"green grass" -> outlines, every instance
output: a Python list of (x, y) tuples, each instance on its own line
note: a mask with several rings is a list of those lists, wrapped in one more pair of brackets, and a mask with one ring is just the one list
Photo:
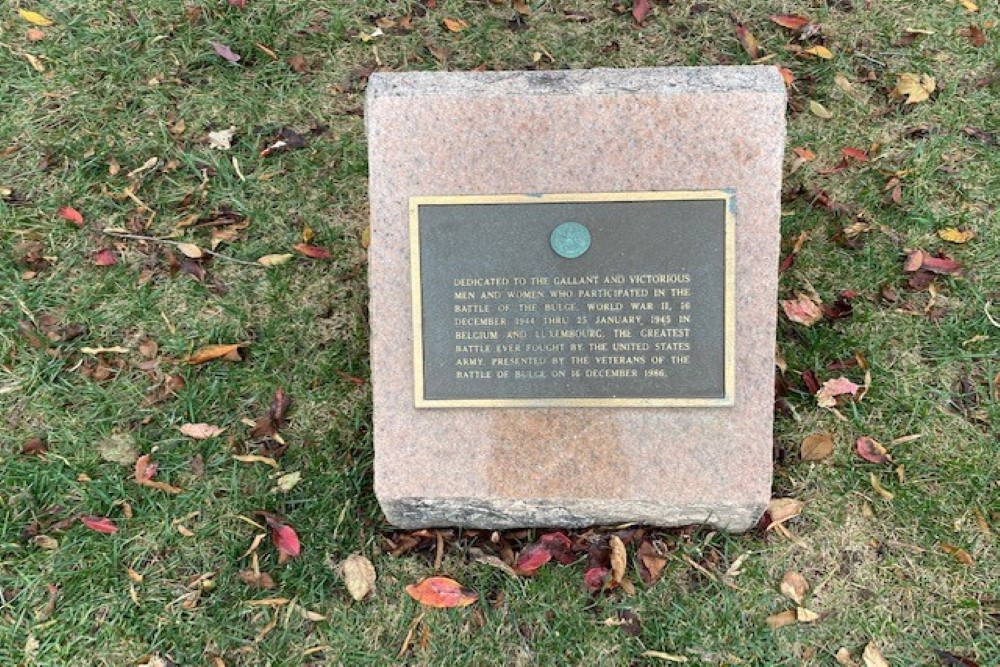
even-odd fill
[[(0, 591), (0, 664), (133, 665), (154, 655), (188, 665), (383, 664), (669, 664), (640, 656), (646, 649), (687, 656), (692, 664), (829, 665), (842, 646), (859, 662), (863, 645), (874, 640), (892, 665), (936, 665), (935, 647), (991, 665), (1000, 662), (1000, 581), (995, 543), (999, 511), (1000, 331), (985, 314), (1000, 318), (998, 122), (1000, 39), (994, 26), (979, 49), (958, 31), (1000, 19), (988, 2), (973, 14), (956, 2), (861, 3), (847, 13), (836, 3), (659, 3), (642, 28), (606, 0), (531, 1), (526, 30), (509, 30), (513, 9), (482, 1), (442, 0), (427, 13), (417, 1), (250, 1), (243, 11), (215, 1), (18, 0), (12, 4), (55, 19), (42, 42), (27, 41), (28, 24), (6, 4), (0, 15), (0, 386)], [(393, 558), (381, 551), (386, 527), (371, 491), (370, 395), (349, 378), (368, 378), (364, 231), (367, 225), (365, 144), (361, 111), (365, 78), (371, 70), (575, 68), (750, 63), (733, 32), (733, 14), (799, 79), (791, 93), (788, 146), (811, 148), (819, 157), (787, 176), (782, 233), (786, 250), (801, 232), (810, 233), (793, 268), (782, 275), (782, 299), (810, 283), (828, 304), (846, 289), (858, 291), (853, 317), (806, 328), (780, 319), (778, 344), (789, 365), (789, 412), (778, 415), (775, 493), (805, 500), (803, 515), (789, 524), (797, 542), (771, 533), (672, 535), (675, 550), (659, 582), (632, 595), (590, 596), (582, 586), (582, 566), (546, 566), (536, 578), (516, 580), (469, 557), (465, 538), (452, 542), (441, 569), (481, 593), (481, 602), (464, 610), (424, 612), (402, 589), (433, 571), (433, 552)], [(241, 260), (290, 251), (308, 226), (333, 257), (315, 261), (299, 257), (267, 271), (219, 258), (206, 265), (215, 282), (168, 270), (164, 244), (112, 239), (101, 230), (124, 227), (146, 236), (166, 235), (179, 221), (228, 208), (245, 215), (250, 225), (218, 251)], [(275, 470), (231, 458), (280, 385), (293, 399), (281, 472), (302, 471), (302, 481), (288, 493), (273, 493)], [(237, 579), (256, 529), (242, 519), (256, 510), (279, 512), (300, 532), (304, 554), (282, 566), (267, 542), (258, 552), (277, 589), (257, 592)], [(826, 365), (861, 352), (870, 364), (873, 382), (865, 399), (834, 414), (817, 408), (799, 374), (862, 379), (861, 370), (829, 371)], [(964, 276), (937, 280), (938, 318), (924, 315), (931, 294), (906, 289), (903, 255), (911, 247), (949, 254), (965, 266)], [(102, 459), (100, 445), (113, 435), (130, 438), (139, 454), (154, 451), (161, 478), (186, 490), (175, 496), (134, 484), (131, 469)], [(816, 623), (769, 630), (763, 619), (793, 606), (776, 588), (787, 569), (799, 570), (814, 587), (806, 606), (823, 615)], [(766, 19), (773, 12), (803, 13), (821, 24), (832, 60), (795, 58), (789, 33)], [(354, 551), (369, 555), (379, 573), (378, 590), (365, 602), (352, 602), (332, 567)], [(111, 516), (122, 530), (109, 537), (80, 525), (48, 532), (59, 548), (46, 551), (24, 537), (24, 527), (80, 514)], [(855, 220), (812, 207), (800, 187), (855, 207), (871, 226), (854, 248), (838, 243), (835, 233)], [(921, 438), (891, 448), (906, 476), (862, 462), (850, 449), (861, 434), (886, 442), (919, 432)], [(901, 72), (931, 73), (939, 87), (932, 100), (906, 107), (887, 96)], [(188, 366), (179, 361), (205, 344), (247, 342), (245, 361)], [(799, 442), (818, 430), (835, 433), (836, 454), (820, 465), (799, 462)], [(307, 147), (263, 157), (260, 152), (284, 125), (307, 137)], [(872, 148), (874, 160), (828, 176), (816, 170), (839, 161), (841, 147)], [(327, 618), (313, 623), (293, 611), (246, 605), (260, 597), (284, 597)], [(177, 431), (185, 422), (209, 422), (229, 429), (217, 439), (195, 442)], [(380, 17), (398, 18), (412, 12), (412, 30), (364, 40)], [(81, 348), (116, 346), (131, 350), (101, 355), (112, 376), (100, 382), (86, 376), (98, 361)], [(638, 638), (602, 622), (626, 608), (642, 618)], [(231, 151), (209, 149), (207, 133), (233, 126), (238, 130)], [(947, 244), (936, 232), (951, 225), (978, 232), (966, 245)], [(902, 172), (903, 201), (893, 204), (882, 189), (893, 172)], [(192, 580), (209, 572), (214, 585), (187, 608)], [(233, 66), (212, 52), (211, 40), (228, 45), (244, 59)], [(19, 454), (32, 436), (48, 439), (45, 458)], [(181, 239), (208, 248), (210, 229), (187, 227)], [(92, 256), (103, 247), (117, 251), (116, 266), (95, 267)], [(57, 216), (67, 204), (85, 213), (82, 230)], [(934, 30), (910, 45), (899, 45), (903, 26)], [(718, 576), (747, 552), (743, 573), (727, 585)], [(152, 368), (136, 350), (147, 337), (159, 345)], [(802, 111), (812, 98), (835, 114), (827, 121)], [(975, 562), (966, 567), (940, 545), (963, 547)], [(869, 484), (872, 472), (896, 497), (886, 502)], [(442, 18), (463, 18), (470, 29), (450, 34)], [(184, 380), (174, 395), (159, 390), (172, 373)], [(396, 658), (410, 627), (416, 627), (409, 654)], [(62, 341), (59, 330), (80, 324), (82, 336)], [(899, 291), (896, 304), (878, 297), (886, 285)], [(309, 65), (297, 73), (285, 61), (296, 54)], [(692, 568), (685, 556), (712, 569), (715, 580)], [(855, 83), (850, 94), (836, 85), (837, 73)], [(36, 72), (24, 54), (40, 58), (46, 72)], [(584, 12), (590, 21), (569, 21), (567, 10)], [(156, 168), (128, 177), (153, 156)]]

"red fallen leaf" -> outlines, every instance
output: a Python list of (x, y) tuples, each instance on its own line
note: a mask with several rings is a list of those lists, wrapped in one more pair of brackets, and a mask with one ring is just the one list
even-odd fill
[(514, 565), (514, 569), (519, 575), (530, 576), (535, 574), (539, 568), (550, 560), (552, 556), (546, 545), (542, 543), (536, 543), (529, 546), (522, 550), (517, 559)]
[(642, 24), (652, 10), (650, 0), (634, 0), (632, 8), (632, 14), (634, 19), (637, 23)]
[(967, 37), (969, 41), (974, 47), (979, 48), (986, 44), (986, 36), (984, 31), (978, 25), (972, 24), (965, 30), (960, 32)]
[(98, 251), (94, 257), (94, 263), (98, 266), (111, 266), (117, 264), (117, 259), (113, 250), (105, 248)]
[(228, 0), (229, 6), (236, 8), (241, 9), (245, 8), (247, 4), (247, 0)]
[(293, 248), (301, 254), (314, 259), (327, 259), (332, 256), (330, 252), (324, 248), (303, 243), (293, 244)]
[(807, 370), (802, 373), (802, 378), (809, 392), (814, 395), (820, 390), (820, 384), (813, 370)]
[(920, 268), (935, 273), (942, 274), (955, 275), (961, 273), (961, 265), (953, 259), (945, 257), (934, 257), (924, 254), (923, 261)]
[(779, 67), (779, 71), (784, 81), (785, 85), (789, 87), (793, 85), (796, 79), (795, 75), (789, 68), (785, 67)]
[(821, 320), (823, 316), (822, 304), (818, 297), (811, 294), (797, 293), (795, 299), (789, 300), (781, 300), (781, 305), (786, 316), (790, 320), (807, 327), (811, 326)]
[(971, 659), (955, 655), (949, 652), (938, 649), (933, 649), (940, 659), (943, 665), (947, 667), (979, 667), (980, 664)]
[(572, 542), (566, 534), (562, 532), (555, 532), (546, 534), (541, 536), (539, 541), (546, 546), (553, 558), (562, 565), (567, 565), (575, 561), (576, 557), (572, 551)]
[(155, 475), (159, 465), (151, 461), (150, 453), (141, 456), (136, 460), (135, 465), (134, 478), (139, 484), (143, 484), (151, 480)]
[(300, 555), (301, 548), (299, 539), (293, 528), (289, 525), (281, 522), (272, 516), (266, 516), (265, 520), (267, 524), (271, 529), (272, 541), (282, 556), (292, 557), (296, 557)]
[(405, 590), (413, 599), (427, 606), (441, 608), (465, 607), (474, 603), (478, 600), (478, 595), (473, 591), (465, 587), (456, 581), (447, 577), (436, 576), (425, 579), (417, 584), (408, 585)]
[(228, 46), (212, 40), (211, 44), (217, 55), (234, 64), (239, 62), (242, 58), (240, 55), (235, 53)]
[(842, 150), (842, 154), (847, 158), (854, 159), (863, 162), (867, 162), (869, 158), (868, 154), (863, 150), (851, 147), (844, 147)]
[(883, 464), (891, 462), (891, 457), (883, 445), (869, 436), (861, 436), (856, 442), (856, 451), (860, 457), (869, 462), (877, 464)]
[(94, 531), (107, 534), (115, 534), (118, 530), (117, 526), (108, 518), (92, 516), (83, 516), (79, 518), (85, 526)]
[(790, 253), (786, 255), (779, 265), (779, 274), (783, 273), (789, 269), (794, 265), (796, 257), (795, 253)]
[(793, 30), (800, 30), (811, 22), (807, 17), (798, 15), (782, 14), (773, 14), (768, 18), (773, 22), (783, 27)]
[(606, 584), (610, 583), (610, 579), (611, 573), (609, 569), (605, 567), (593, 567), (585, 572), (584, 577), (584, 583), (590, 593), (597, 593), (604, 589)]
[(84, 226), (84, 219), (81, 213), (72, 207), (66, 206), (60, 208), (58, 212), (61, 217), (75, 224), (79, 227)]

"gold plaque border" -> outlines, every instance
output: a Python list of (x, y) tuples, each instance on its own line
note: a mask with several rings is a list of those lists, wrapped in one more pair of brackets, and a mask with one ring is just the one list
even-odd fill
[[(484, 195), (414, 196), (409, 198), (409, 229), (411, 260), (411, 295), (413, 326), (414, 401), (416, 408), (488, 407), (517, 407), (536, 408), (559, 407), (726, 407), (735, 404), (735, 192), (722, 190), (700, 191), (671, 191), (522, 195)], [(717, 398), (566, 398), (510, 399), (425, 399), (424, 394), (424, 363), (419, 226), (419, 207), (423, 205), (448, 205), (657, 201), (663, 200), (719, 200), (725, 202), (725, 220), (724, 335), (724, 396)]]

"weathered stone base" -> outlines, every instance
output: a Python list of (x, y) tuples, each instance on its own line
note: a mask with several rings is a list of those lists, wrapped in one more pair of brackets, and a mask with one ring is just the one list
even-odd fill
[(766, 502), (744, 504), (719, 503), (711, 506), (687, 505), (683, 506), (658, 504), (649, 502), (613, 500), (578, 500), (557, 502), (549, 500), (494, 501), (474, 498), (397, 498), (382, 502), (382, 508), (391, 523), (402, 528), (411, 529), (432, 526), (452, 526), (470, 528), (504, 529), (528, 527), (580, 527), (632, 523), (664, 527), (702, 524), (733, 532), (742, 532), (753, 527), (766, 508)]

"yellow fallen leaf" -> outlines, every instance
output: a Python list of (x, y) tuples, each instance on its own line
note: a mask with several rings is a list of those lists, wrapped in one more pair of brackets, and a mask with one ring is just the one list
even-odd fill
[(54, 22), (50, 19), (36, 12), (22, 9), (18, 9), (18, 12), (21, 17), (31, 23), (38, 26), (46, 27), (54, 25)]
[(809, 104), (810, 112), (819, 117), (825, 119), (830, 119), (835, 115), (823, 106), (823, 105), (816, 101), (810, 99)]
[(289, 261), (295, 255), (291, 254), (270, 254), (261, 257), (256, 261), (260, 264), (266, 267), (273, 267), (281, 265)]
[(29, 53), (23, 53), (24, 58), (28, 61), (31, 66), (39, 73), (45, 73), (45, 67), (41, 60), (35, 56)]
[(217, 359), (236, 360), (238, 357), (239, 349), (247, 346), (244, 344), (218, 344), (207, 346), (198, 350), (185, 360), (185, 363), (192, 365), (198, 364)]
[(234, 455), (233, 458), (238, 461), (248, 463), (264, 463), (276, 469), (279, 469), (279, 465), (274, 458), (258, 455)]
[(835, 84), (845, 92), (849, 93), (853, 92), (853, 85), (850, 81), (845, 75), (839, 73), (835, 75), (834, 80)]
[(944, 229), (938, 230), (937, 234), (941, 239), (951, 243), (962, 244), (967, 242), (976, 236), (975, 230), (959, 230), (953, 227), (949, 227)]
[(823, 59), (833, 59), (833, 53), (827, 48), (821, 45), (817, 45), (801, 51), (803, 52), (801, 53), (814, 55)]
[(936, 89), (936, 83), (934, 78), (926, 74), (907, 73), (903, 73), (897, 76), (897, 84), (892, 93), (895, 98), (906, 97), (905, 104), (915, 104), (929, 99), (930, 94)]
[(884, 488), (874, 473), (870, 473), (870, 482), (872, 487), (881, 497), (887, 501), (892, 501), (894, 498), (894, 494)]
[(967, 10), (971, 12), (978, 12), (979, 8), (975, 3), (970, 0), (960, 0), (960, 4)]
[(819, 619), (819, 614), (803, 607), (798, 607), (796, 610), (796, 618), (799, 623), (810, 623)]
[(767, 511), (771, 519), (771, 524), (768, 529), (772, 526), (778, 525), (787, 521), (799, 515), (804, 506), (804, 502), (800, 500), (792, 498), (775, 498), (770, 501)]
[(266, 598), (264, 599), (253, 600), (247, 601), (247, 605), (252, 606), (282, 606), (289, 603), (291, 599), (285, 598)]
[(204, 256), (204, 252), (196, 245), (189, 243), (178, 243), (177, 247), (187, 258), (198, 259)]
[(640, 655), (640, 657), (653, 658), (664, 660), (668, 662), (681, 663), (685, 663), (690, 662), (688, 658), (680, 655), (670, 654), (664, 652), (651, 650), (647, 650)]

